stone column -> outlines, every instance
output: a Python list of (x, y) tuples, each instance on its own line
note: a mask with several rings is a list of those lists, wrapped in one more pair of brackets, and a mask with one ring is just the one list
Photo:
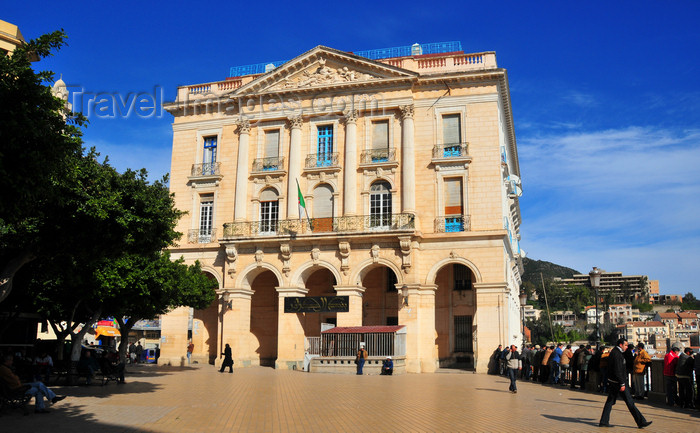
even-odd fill
[(363, 306), (362, 302), (365, 289), (364, 287), (352, 286), (334, 286), (337, 296), (349, 296), (349, 311), (345, 313), (337, 313), (337, 326), (341, 327), (362, 326), (362, 320)]
[(435, 343), (437, 336), (435, 325), (435, 297), (437, 286), (433, 285), (427, 286), (428, 285), (419, 287), (419, 307), (419, 315), (418, 319), (420, 332), (419, 343), (419, 357), (421, 365), (421, 372), (435, 372), (439, 366), (437, 347)]
[(299, 219), (299, 210), (298, 199), (297, 182), (300, 178), (302, 161), (301, 154), (301, 131), (303, 120), (301, 116), (288, 118), (290, 130), (289, 167), (288, 171), (287, 210), (287, 219)]
[(253, 290), (242, 288), (226, 288), (218, 292), (222, 299), (221, 316), (221, 325), (218, 345), (219, 349), (216, 364), (219, 368), (223, 359), (221, 355), (227, 342), (231, 347), (234, 361), (236, 367), (246, 367), (253, 364), (253, 360), (258, 361), (255, 351), (257, 347), (250, 331), (251, 305)]
[(166, 314), (161, 316), (161, 338), (160, 345), (161, 351), (158, 363), (160, 365), (185, 366), (187, 362), (186, 356), (188, 340), (189, 307), (179, 307)]
[(344, 164), (344, 210), (343, 215), (357, 215), (357, 195), (356, 188), (357, 166), (357, 160), (356, 125), (358, 114), (356, 110), (351, 110), (345, 113), (345, 120), (346, 126)]
[[(399, 325), (406, 325), (406, 372), (413, 373), (421, 373), (421, 341), (420, 337), (421, 333), (419, 317), (421, 312), (420, 305), (420, 284), (413, 284), (407, 283), (408, 293), (408, 297), (406, 303), (402, 304), (399, 298)], [(397, 285), (397, 289), (401, 291), (403, 285)]]
[(295, 296), (306, 296), (308, 289), (295, 287), (276, 287), (279, 296), (278, 313), (278, 338), (277, 359), (275, 365), (275, 369), (302, 369), (305, 352), (305, 335), (299, 316), (303, 313), (284, 313), (284, 298)]
[(250, 125), (247, 120), (240, 120), (238, 124), (239, 142), (237, 164), (235, 192), (234, 215), (236, 221), (245, 221), (248, 219), (247, 214), (247, 206), (248, 199), (247, 195), (248, 187), (248, 177), (249, 171), (248, 166)]
[(476, 310), (474, 320), (473, 336), (474, 341), (475, 368), (477, 373), (487, 373), (489, 359), (494, 348), (501, 344), (505, 345), (510, 343), (507, 338), (507, 324), (508, 308), (506, 296), (507, 288), (507, 282), (499, 283), (474, 283), (476, 303)]
[(414, 105), (399, 106), (401, 111), (402, 127), (402, 164), (401, 168), (402, 176), (402, 212), (416, 214), (415, 195), (415, 159), (414, 136)]

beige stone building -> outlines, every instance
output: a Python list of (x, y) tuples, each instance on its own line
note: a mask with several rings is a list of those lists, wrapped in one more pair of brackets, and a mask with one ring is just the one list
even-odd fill
[[(279, 368), (301, 368), (311, 341), (321, 335), (322, 326), (349, 327), (399, 325), (405, 333), (404, 353), (396, 353), (408, 372), (432, 372), (442, 366), (464, 361), (483, 373), (496, 345), (522, 342), (519, 297), (522, 267), (520, 246), (520, 174), (506, 69), (498, 68), (494, 52), (466, 54), (451, 42), (351, 54), (321, 45), (286, 62), (233, 68), (230, 79), (179, 87), (176, 100), (164, 107), (174, 116), (171, 181), (177, 207), (188, 212), (177, 229), (186, 234), (172, 251), (174, 257), (183, 256), (187, 262), (201, 261), (204, 271), (219, 282), (219, 299), (204, 311), (180, 308), (162, 317), (161, 364), (183, 363), (190, 328), (195, 360), (219, 364), (223, 345), (231, 344), (236, 366), (269, 365)], [(285, 312), (285, 298), (340, 300), (346, 309), (337, 312)]]

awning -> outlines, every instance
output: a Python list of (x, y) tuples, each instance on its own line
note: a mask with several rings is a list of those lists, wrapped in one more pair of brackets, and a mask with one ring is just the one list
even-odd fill
[(115, 337), (120, 336), (120, 334), (119, 330), (111, 326), (97, 326), (95, 329), (95, 334), (96, 332), (95, 338), (99, 338), (101, 336)]

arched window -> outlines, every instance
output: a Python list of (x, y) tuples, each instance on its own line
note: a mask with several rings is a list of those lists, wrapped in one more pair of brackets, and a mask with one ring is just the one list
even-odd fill
[(315, 187), (313, 195), (313, 232), (327, 232), (332, 231), (333, 226), (334, 204), (333, 190), (330, 185), (324, 184)]
[(278, 194), (274, 189), (269, 188), (264, 190), (263, 190), (260, 196), (260, 233), (275, 233), (279, 214)]
[(370, 190), (370, 227), (383, 227), (387, 228), (391, 226), (392, 199), (389, 182), (383, 181), (379, 181), (371, 185)]

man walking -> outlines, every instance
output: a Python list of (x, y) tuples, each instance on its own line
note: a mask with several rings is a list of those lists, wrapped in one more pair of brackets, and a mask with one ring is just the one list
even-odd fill
[(190, 340), (188, 345), (187, 348), (187, 361), (188, 365), (191, 364), (191, 359), (194, 348), (194, 345), (192, 341)]
[(609, 423), (612, 406), (616, 403), (618, 396), (624, 400), (638, 427), (643, 428), (651, 424), (651, 421), (647, 421), (635, 405), (627, 385), (627, 369), (626, 371), (624, 352), (628, 346), (628, 341), (624, 338), (620, 338), (617, 342), (616, 346), (612, 349), (608, 358), (608, 372), (607, 376), (608, 382), (608, 395), (599, 424), (600, 427), (612, 427)]
[(522, 367), (522, 363), (520, 355), (515, 345), (511, 345), (509, 350), (505, 357), (507, 365), (507, 373), (510, 380), (510, 384), (509, 389), (513, 394), (517, 393), (516, 380), (516, 374), (520, 371)]

